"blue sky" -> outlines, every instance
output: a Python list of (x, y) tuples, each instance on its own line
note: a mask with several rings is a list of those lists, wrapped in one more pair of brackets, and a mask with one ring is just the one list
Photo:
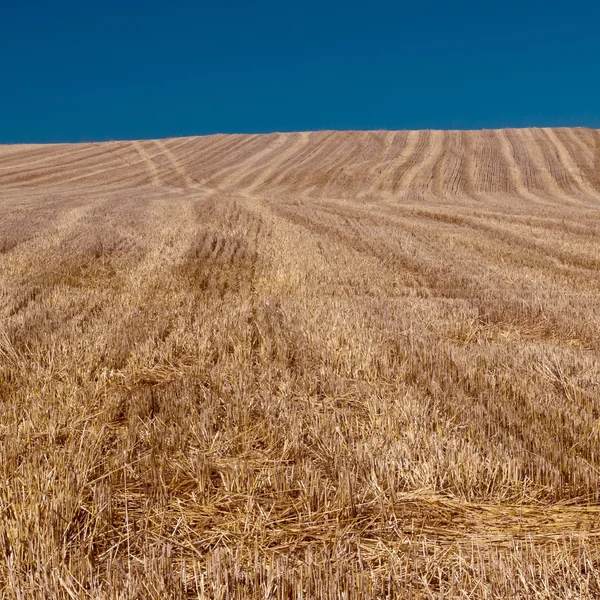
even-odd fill
[(300, 3), (266, 0), (247, 1), (191, 2), (46, 0), (35, 2), (4, 2), (0, 22), (0, 143), (74, 141), (147, 138), (227, 132), (261, 132), (326, 129), (469, 129), (514, 126), (586, 126), (600, 128), (600, 2), (517, 0), (493, 2), (467, 0), (402, 2), (335, 0), (305, 0)]

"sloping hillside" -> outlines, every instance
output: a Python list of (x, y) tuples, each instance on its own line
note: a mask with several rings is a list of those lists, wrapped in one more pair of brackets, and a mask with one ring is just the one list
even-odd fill
[(4, 598), (316, 598), (320, 599), (439, 598), (599, 598), (600, 586), (600, 132), (582, 129), (535, 129), (473, 132), (334, 132), (210, 137), (96, 144), (0, 147), (0, 596)]
[(450, 201), (463, 203), (506, 202), (508, 197), (523, 203), (551, 203), (562, 202), (588, 204), (600, 199), (600, 131), (585, 129), (523, 129), (517, 130), (459, 131), (339, 132), (288, 133), (265, 135), (221, 135), (163, 140), (90, 144), (65, 144), (50, 146), (11, 146), (0, 148), (0, 187), (5, 188), (68, 188), (89, 189), (98, 186), (114, 190), (146, 186), (160, 189), (206, 191), (234, 191), (249, 194), (290, 193), (315, 197), (345, 197), (359, 200), (396, 199), (406, 201)]

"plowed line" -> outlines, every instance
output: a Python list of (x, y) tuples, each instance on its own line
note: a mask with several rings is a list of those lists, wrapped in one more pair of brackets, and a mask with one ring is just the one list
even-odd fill
[[(41, 174), (38, 169), (27, 169), (20, 172), (14, 172), (0, 175), (0, 179), (8, 180), (4, 185), (20, 185), (20, 180), (15, 184), (9, 180), (11, 177), (21, 177), (27, 173), (31, 173), (31, 177), (25, 178), (26, 185), (33, 184), (43, 184), (61, 177), (60, 171), (74, 170), (76, 164), (92, 159), (96, 159), (94, 163), (87, 168), (97, 167), (97, 159), (109, 155), (114, 156), (114, 152), (124, 149), (122, 146), (114, 150), (108, 147), (104, 147), (98, 153), (87, 158), (81, 158), (45, 167)], [(47, 169), (53, 169), (52, 175), (47, 173)], [(94, 145), (88, 151), (98, 148)], [(110, 165), (106, 168), (109, 169), (112, 162), (110, 163), (104, 163)], [(66, 181), (72, 181), (71, 178)], [(68, 154), (63, 155), (68, 157)]]
[(536, 172), (542, 181), (544, 189), (553, 197), (563, 200), (570, 204), (578, 204), (578, 202), (571, 200), (560, 186), (547, 165), (542, 151), (537, 142), (532, 131), (528, 130), (523, 130), (523, 137), (530, 142), (527, 147), (529, 150), (528, 156), (536, 168)]
[[(29, 161), (16, 164), (11, 164), (3, 166), (0, 166), (0, 170), (12, 170), (22, 168), (28, 168), (46, 162), (59, 159), (66, 156), (72, 157), (71, 156), (84, 153), (89, 153), (94, 147), (90, 145), (86, 145), (83, 149), (73, 150), (57, 153), (52, 153), (47, 156)], [(46, 155), (48, 153), (49, 148), (44, 148)], [(0, 162), (8, 162), (5, 160), (0, 160)]]
[[(310, 133), (306, 132), (301, 132), (287, 151), (280, 152), (275, 159), (267, 162), (264, 169), (257, 169), (252, 173), (250, 173), (247, 177), (253, 176), (253, 180), (247, 187), (247, 192), (252, 192), (265, 183), (272, 175), (276, 174), (279, 168), (288, 161), (294, 158), (298, 154), (300, 150), (308, 145), (310, 137)], [(257, 176), (253, 175), (257, 170), (260, 174)]]
[(211, 179), (224, 179), (221, 185), (228, 188), (232, 188), (241, 181), (247, 177), (252, 170), (253, 166), (261, 162), (267, 156), (271, 154), (278, 154), (280, 149), (287, 141), (285, 136), (281, 134), (277, 134), (275, 138), (262, 149), (256, 152), (246, 153), (242, 160), (232, 165), (218, 171), (211, 176)]
[(427, 149), (428, 147), (427, 156), (424, 160), (413, 165), (408, 171), (404, 173), (399, 183), (400, 188), (405, 192), (409, 192), (414, 183), (420, 179), (424, 182), (423, 188), (427, 188), (430, 184), (433, 176), (433, 169), (436, 163), (439, 159), (443, 149), (442, 132), (438, 131), (431, 131), (428, 136)]
[(235, 136), (235, 143), (227, 146), (227, 151), (223, 150), (214, 154), (211, 161), (205, 160), (203, 170), (205, 180), (209, 185), (219, 188), (221, 184), (220, 178), (222, 173), (226, 172), (231, 168), (236, 166), (247, 157), (249, 150), (252, 155), (252, 148), (256, 146), (261, 146), (261, 138), (257, 135), (245, 136), (247, 137)]
[(512, 142), (509, 138), (506, 131), (500, 131), (498, 137), (500, 144), (501, 151), (507, 162), (511, 179), (511, 183), (519, 196), (535, 204), (544, 204), (543, 200), (530, 191), (523, 177), (515, 156), (514, 149)]
[(580, 168), (575, 161), (567, 148), (559, 138), (553, 129), (547, 128), (542, 130), (556, 149), (560, 160), (561, 165), (574, 181), (580, 191), (597, 199), (600, 198), (598, 191), (593, 188), (586, 180)]
[[(300, 175), (301, 171), (300, 167), (303, 167), (312, 160), (315, 154), (321, 151), (322, 147), (329, 143), (329, 142), (335, 134), (334, 132), (328, 132), (324, 134), (320, 132), (312, 132), (308, 134), (309, 140), (314, 143), (309, 143), (298, 152), (280, 163), (281, 170), (269, 177), (265, 177), (265, 182), (278, 186), (288, 181), (289, 173), (293, 171)], [(321, 137), (320, 143), (315, 143), (315, 137)], [(298, 175), (293, 178), (297, 182)]]

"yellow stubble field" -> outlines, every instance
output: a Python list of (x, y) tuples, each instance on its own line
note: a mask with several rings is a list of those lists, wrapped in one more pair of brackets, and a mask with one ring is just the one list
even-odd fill
[(325, 132), (260, 135), (225, 135), (152, 141), (0, 147), (0, 598), (508, 598), (598, 598), (600, 592), (600, 132), (581, 128), (479, 131)]

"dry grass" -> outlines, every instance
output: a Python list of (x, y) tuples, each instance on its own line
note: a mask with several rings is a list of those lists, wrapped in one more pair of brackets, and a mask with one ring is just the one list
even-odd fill
[(0, 598), (598, 598), (600, 594), (600, 274), (600, 133), (586, 129), (472, 132), (356, 132), (214, 137), (97, 145), (0, 147)]

